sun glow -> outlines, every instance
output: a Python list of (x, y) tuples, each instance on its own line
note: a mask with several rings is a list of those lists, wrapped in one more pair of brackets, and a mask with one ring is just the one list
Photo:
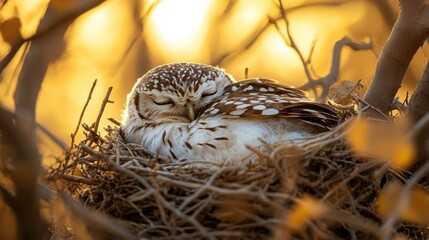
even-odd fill
[(208, 19), (207, 16), (209, 13), (210, 0), (183, 0), (179, 1), (175, 0), (163, 0), (160, 3), (152, 13), (150, 29), (149, 31), (153, 42), (155, 39), (154, 45), (165, 54), (171, 56), (180, 56), (181, 59), (186, 58), (199, 57), (200, 48), (202, 48), (207, 31), (203, 29), (203, 27)]

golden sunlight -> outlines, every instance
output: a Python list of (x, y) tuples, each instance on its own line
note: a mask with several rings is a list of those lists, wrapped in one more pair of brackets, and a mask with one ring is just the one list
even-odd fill
[[(109, 5), (108, 7), (101, 7), (96, 11), (92, 11), (76, 21), (77, 29), (77, 33), (75, 37), (79, 38), (86, 44), (94, 45), (91, 47), (100, 47), (100, 44), (107, 46), (111, 46), (112, 41), (116, 39), (116, 37), (104, 38), (103, 37), (103, 41), (94, 41), (94, 38), (101, 36), (106, 35), (112, 27), (116, 20), (112, 16), (112, 10)], [(115, 12), (121, 12), (116, 10), (115, 10)]]
[(209, 7), (211, 4), (211, 0), (185, 0), (181, 1), (173, 0), (163, 0), (160, 3), (152, 13), (150, 29), (148, 32), (150, 32), (151, 40), (155, 42), (155, 46), (161, 53), (163, 55), (170, 57), (174, 56), (178, 57), (182, 60), (194, 59), (197, 57), (201, 57), (201, 51), (207, 31), (202, 26), (206, 24)]

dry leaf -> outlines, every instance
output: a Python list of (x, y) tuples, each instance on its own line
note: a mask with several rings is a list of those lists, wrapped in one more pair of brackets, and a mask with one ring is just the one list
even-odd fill
[[(429, 196), (428, 192), (421, 188), (415, 188), (410, 191), (408, 198), (408, 201), (406, 205), (402, 210), (399, 217), (403, 220), (414, 223), (424, 225), (429, 225), (429, 205), (427, 204), (429, 200)], [(376, 210), (381, 216), (387, 217), (398, 203), (398, 199), (400, 198), (401, 191), (401, 187), (397, 184), (389, 184), (382, 192), (379, 196), (376, 203)]]
[(336, 103), (342, 105), (348, 105), (354, 102), (352, 96), (359, 95), (359, 91), (362, 89), (362, 85), (359, 82), (357, 83), (347, 80), (343, 80), (330, 87), (329, 92), (329, 98), (331, 99)]
[(389, 161), (392, 168), (399, 169), (405, 169), (411, 166), (414, 160), (415, 154), (415, 147), (410, 139), (406, 135), (407, 125), (405, 121), (391, 122), (373, 120), (361, 118), (357, 120), (348, 133), (348, 140), (351, 146), (356, 153), (366, 156), (373, 156), (380, 160)]
[(308, 221), (319, 218), (328, 212), (328, 207), (322, 203), (309, 196), (304, 196), (297, 204), (293, 206), (291, 210), (285, 217), (284, 222), (287, 229), (293, 232), (299, 232), (303, 230), (306, 226)]
[(20, 32), (21, 23), (19, 18), (17, 17), (13, 17), (4, 21), (0, 24), (0, 32), (4, 41), (10, 44), (13, 44), (22, 40), (22, 36)]

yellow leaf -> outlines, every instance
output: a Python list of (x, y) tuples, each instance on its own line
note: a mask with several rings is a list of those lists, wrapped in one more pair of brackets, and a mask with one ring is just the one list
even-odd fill
[(319, 218), (325, 214), (328, 210), (328, 207), (320, 202), (309, 196), (304, 196), (291, 210), (285, 217), (285, 222), (286, 228), (293, 232), (298, 232), (304, 229), (308, 221)]
[(389, 162), (392, 168), (401, 169), (406, 169), (412, 164), (415, 156), (415, 146), (406, 135), (407, 125), (405, 121), (392, 122), (366, 119), (362, 118), (357, 120), (347, 134), (347, 138), (352, 148), (357, 154), (374, 157), (378, 160)]
[(8, 44), (12, 44), (22, 40), (22, 36), (20, 32), (21, 23), (19, 18), (17, 17), (13, 17), (4, 21), (0, 24), (0, 32), (4, 41), (10, 43)]
[[(428, 192), (421, 188), (415, 188), (411, 190), (408, 196), (406, 196), (408, 200), (405, 206), (401, 209), (400, 216), (401, 219), (412, 223), (424, 225), (429, 225), (429, 204), (428, 206), (429, 197)], [(376, 202), (376, 211), (384, 217), (388, 217), (391, 212), (396, 206), (398, 204), (398, 200), (402, 197), (401, 195), (401, 187), (397, 184), (389, 184), (382, 192), (379, 196)]]
[(393, 155), (391, 161), (391, 166), (396, 169), (406, 169), (410, 167), (413, 162), (416, 152), (414, 144), (411, 143), (411, 141), (406, 141), (404, 137), (402, 144), (401, 142), (393, 152)]

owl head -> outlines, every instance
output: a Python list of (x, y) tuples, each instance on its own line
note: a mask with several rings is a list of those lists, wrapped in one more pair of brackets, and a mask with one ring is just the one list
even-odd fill
[(146, 120), (158, 122), (159, 121), (189, 122), (194, 120), (200, 110), (206, 106), (215, 99), (222, 95), (225, 87), (233, 82), (233, 77), (221, 69), (207, 65), (191, 63), (173, 63), (159, 66), (149, 71), (138, 80), (128, 98), (128, 114)]

